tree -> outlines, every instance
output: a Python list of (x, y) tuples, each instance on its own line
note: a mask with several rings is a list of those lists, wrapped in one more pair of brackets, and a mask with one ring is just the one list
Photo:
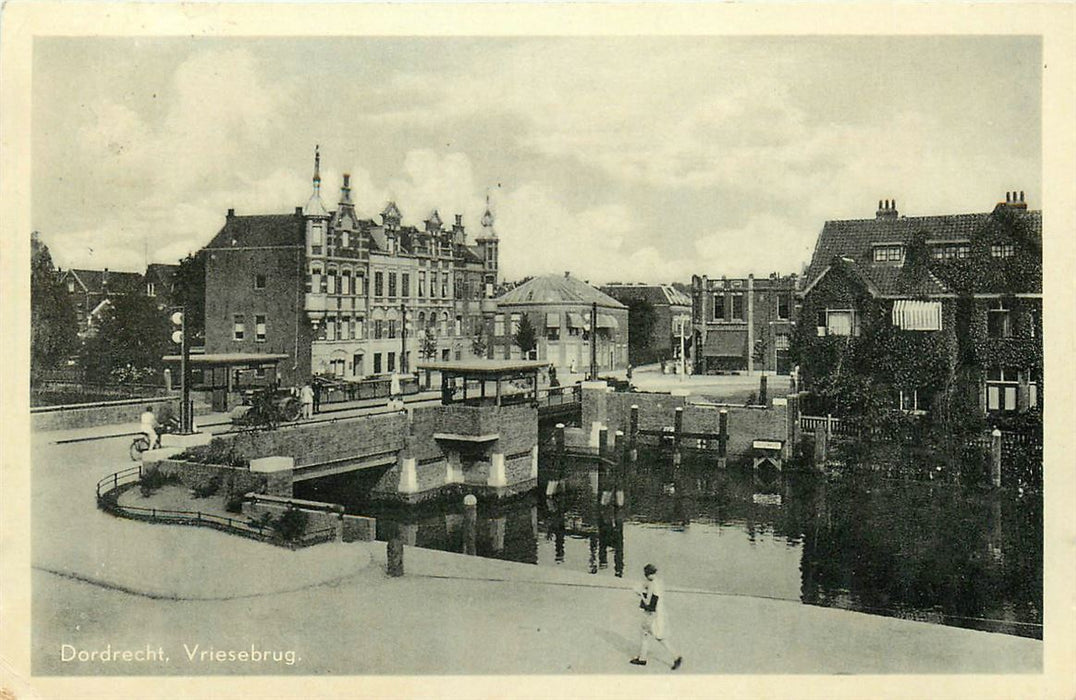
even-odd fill
[(173, 298), (176, 305), (185, 307), (185, 328), (189, 343), (196, 345), (204, 344), (205, 334), (205, 266), (204, 255), (200, 252), (196, 254), (189, 254), (181, 260), (173, 278)]
[(436, 359), (438, 346), (437, 345), (437, 339), (431, 329), (420, 331), (420, 345), (419, 352), (421, 358), (429, 360)]
[(476, 327), (475, 333), (472, 339), (472, 353), (479, 358), (483, 358), (487, 357), (488, 343), (485, 333), (485, 329), (483, 324), (479, 323)]
[(759, 369), (764, 370), (767, 356), (768, 346), (766, 339), (760, 337), (755, 343), (752, 355), (754, 361), (760, 365)]
[(176, 353), (179, 349), (170, 341), (171, 327), (167, 314), (158, 310), (154, 300), (140, 294), (127, 294), (110, 298), (111, 305), (104, 313), (98, 328), (97, 335), (85, 343), (84, 362), (90, 380), (104, 383), (126, 379), (143, 379), (157, 375), (163, 367), (163, 355)]
[(658, 359), (657, 354), (651, 347), (653, 329), (657, 321), (655, 309), (650, 301), (640, 298), (627, 301), (628, 310), (629, 362), (633, 365), (644, 364)]
[(529, 358), (531, 353), (537, 346), (537, 338), (535, 329), (528, 314), (524, 313), (521, 316), (518, 328), (513, 339), (515, 344), (519, 347), (524, 358)]
[(79, 344), (77, 333), (78, 323), (75, 309), (63, 288), (56, 273), (49, 249), (39, 238), (37, 231), (32, 233), (31, 244), (31, 377), (34, 381), (42, 371), (56, 367), (66, 358), (75, 353)]

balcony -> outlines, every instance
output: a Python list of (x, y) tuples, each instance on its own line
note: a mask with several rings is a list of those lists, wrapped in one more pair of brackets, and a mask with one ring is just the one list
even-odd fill
[(324, 317), (328, 307), (328, 296), (324, 293), (306, 293), (304, 301), (304, 309), (310, 318), (314, 320), (320, 319)]

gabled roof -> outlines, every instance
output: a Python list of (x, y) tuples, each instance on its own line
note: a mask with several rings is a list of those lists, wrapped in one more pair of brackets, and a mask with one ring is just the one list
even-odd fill
[(226, 249), (234, 247), (282, 247), (305, 246), (305, 220), (301, 214), (292, 213), (279, 215), (229, 216), (222, 228), (205, 248), (208, 249)]
[(644, 299), (655, 306), (691, 306), (692, 302), (689, 296), (670, 285), (618, 284), (602, 285), (601, 290), (619, 300), (624, 301), (631, 299)]
[[(890, 263), (874, 263), (873, 247), (886, 244), (909, 244), (918, 233), (923, 232), (929, 241), (955, 241), (970, 240), (978, 233), (986, 231), (991, 224), (997, 224), (1000, 220), (996, 212), (914, 217), (882, 217), (866, 219), (827, 221), (819, 235), (810, 264), (804, 278), (807, 289), (811, 288), (828, 269), (835, 258), (850, 259), (861, 275), (872, 281), (882, 295), (948, 293), (948, 288), (944, 281), (932, 275), (919, 282), (917, 290), (900, 289), (901, 266)], [(1015, 216), (1025, 221), (1031, 234), (1041, 239), (1041, 211), (1008, 210)]]
[(145, 277), (148, 281), (156, 282), (164, 284), (171, 284), (173, 277), (179, 268), (179, 264), (168, 264), (152, 263), (147, 266)]
[(74, 277), (87, 293), (94, 294), (116, 293), (123, 294), (139, 290), (142, 282), (142, 275), (134, 272), (123, 272), (104, 270), (68, 269), (61, 276), (61, 280), (66, 280), (67, 275)]
[(581, 280), (569, 276), (549, 275), (534, 278), (516, 287), (496, 299), (499, 304), (590, 304), (596, 302), (599, 306), (617, 309), (627, 309), (625, 305)]

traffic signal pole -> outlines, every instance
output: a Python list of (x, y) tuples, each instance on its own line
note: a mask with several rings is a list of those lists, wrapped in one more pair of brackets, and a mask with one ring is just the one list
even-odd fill
[(185, 434), (193, 434), (193, 412), (190, 403), (190, 374), (189, 349), (185, 329), (185, 306), (174, 307), (171, 316), (172, 323), (179, 328), (173, 333), (172, 338), (174, 342), (179, 342), (181, 349), (181, 365), (180, 370), (182, 385), (180, 420), (180, 433)]

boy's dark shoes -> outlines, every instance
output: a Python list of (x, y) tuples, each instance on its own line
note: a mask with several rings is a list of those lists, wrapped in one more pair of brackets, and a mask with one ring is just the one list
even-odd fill
[(643, 666), (647, 664), (647, 660), (642, 660), (636, 657), (630, 660), (631, 664)]
[(680, 657), (677, 657), (672, 666), (672, 670), (676, 670), (681, 666), (682, 660), (682, 656), (678, 656)]

